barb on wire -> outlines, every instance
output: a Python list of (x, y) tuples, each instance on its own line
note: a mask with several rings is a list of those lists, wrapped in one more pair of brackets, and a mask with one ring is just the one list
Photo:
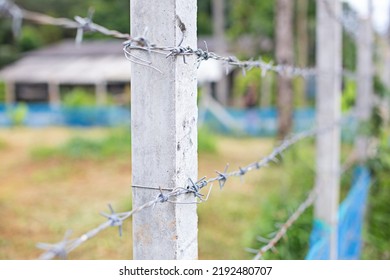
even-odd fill
[(305, 211), (308, 208), (313, 204), (316, 198), (317, 194), (317, 190), (315, 187), (309, 194), (307, 198), (288, 219), (284, 224), (280, 225), (279, 229), (271, 240), (265, 239), (261, 237), (257, 237), (260, 242), (265, 242), (266, 244), (258, 250), (251, 249), (249, 251), (257, 253), (253, 260), (258, 260), (262, 258), (262, 257), (267, 251), (276, 249), (275, 247), (278, 242), (286, 235), (288, 230), (299, 218)]
[(75, 21), (79, 23), (79, 28), (77, 28), (76, 39), (76, 44), (79, 45), (80, 45), (82, 41), (84, 36), (84, 32), (89, 32), (93, 31), (93, 28), (91, 27), (93, 14), (94, 14), (94, 9), (92, 8), (90, 8), (88, 12), (88, 16), (87, 18), (83, 18), (78, 16), (75, 16)]
[(14, 37), (15, 37), (19, 36), (22, 24), (23, 15), (22, 11), (17, 5), (10, 1), (6, 0), (0, 0), (0, 16), (3, 15), (7, 16), (12, 18), (12, 29)]
[(105, 214), (107, 213), (101, 212), (100, 214), (105, 217), (110, 221), (111, 221), (111, 226), (117, 226), (119, 230), (119, 235), (122, 236), (123, 219), (123, 215), (125, 214), (119, 214), (115, 213), (114, 209), (112, 208), (111, 204), (108, 204), (108, 206), (110, 210), (110, 214)]
[(36, 245), (39, 249), (47, 251), (39, 257), (41, 258), (39, 259), (51, 259), (57, 257), (61, 258), (62, 259), (66, 259), (68, 253), (69, 247), (72, 241), (69, 240), (70, 235), (71, 237), (72, 231), (68, 230), (65, 234), (63, 239), (59, 242), (54, 244), (44, 243), (39, 243)]

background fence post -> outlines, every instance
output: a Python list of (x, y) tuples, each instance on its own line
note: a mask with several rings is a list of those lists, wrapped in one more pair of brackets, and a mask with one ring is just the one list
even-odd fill
[[(342, 32), (340, 23), (335, 20), (332, 16), (340, 17), (341, 9), (341, 5), (339, 0), (327, 0), (327, 4), (322, 0), (317, 0), (317, 38), (316, 42), (317, 55), (316, 53), (318, 75), (317, 78), (317, 97), (316, 101), (317, 119), (317, 127), (327, 129), (325, 133), (319, 133), (317, 137), (316, 168), (317, 173), (316, 184), (318, 191), (318, 195), (315, 204), (315, 219), (321, 221), (330, 226), (331, 231), (330, 238), (330, 259), (337, 259), (337, 237), (339, 194), (340, 168), (340, 126), (334, 124), (340, 121), (341, 109), (340, 101), (341, 89), (342, 65), (341, 60)], [(327, 128), (333, 126), (332, 130)]]
[[(189, 179), (197, 180), (197, 98), (196, 59), (192, 55), (185, 58), (172, 56), (167, 58), (160, 54), (133, 51), (135, 56), (151, 62), (154, 68), (133, 63), (131, 71), (132, 89), (132, 108), (131, 112), (132, 132), (132, 185), (156, 188), (186, 187)], [(195, 204), (182, 204), (162, 203), (136, 214), (133, 219), (133, 259), (197, 259), (197, 217)], [(166, 0), (162, 1), (146, 0), (131, 0), (131, 33), (133, 37), (146, 35), (147, 39), (158, 45), (167, 46), (178, 46), (184, 37), (182, 45), (196, 48), (196, 17), (197, 7), (196, 0)], [(138, 188), (134, 187), (133, 192), (133, 209), (148, 201), (155, 199), (159, 194), (158, 190)], [(194, 201), (193, 194), (178, 198), (182, 202)]]
[(356, 151), (358, 162), (365, 162), (368, 156), (369, 142), (368, 129), (367, 125), (370, 118), (374, 101), (373, 90), (373, 34), (370, 16), (363, 18), (359, 20), (359, 29), (357, 41), (357, 91), (356, 108), (357, 118), (359, 123), (358, 134), (356, 141)]
[(16, 96), (15, 91), (16, 87), (14, 82), (12, 82), (8, 81), (5, 85), (5, 100), (6, 104), (13, 104), (16, 100)]
[[(225, 55), (227, 54), (227, 45), (225, 35), (225, 0), (213, 0), (212, 3), (213, 26), (213, 30), (216, 41), (216, 47), (215, 51), (220, 54)], [(229, 92), (228, 77), (225, 73), (225, 70), (221, 78), (216, 85), (216, 98), (222, 105), (227, 106), (229, 101)]]
[[(294, 65), (293, 21), (294, 1), (288, 0), (277, 0), (276, 3), (277, 7), (275, 33), (276, 47), (275, 45), (276, 59), (278, 64), (287, 65)], [(278, 139), (285, 139), (292, 130), (293, 106), (293, 90), (292, 77), (281, 74), (277, 76), (277, 98), (278, 120)]]

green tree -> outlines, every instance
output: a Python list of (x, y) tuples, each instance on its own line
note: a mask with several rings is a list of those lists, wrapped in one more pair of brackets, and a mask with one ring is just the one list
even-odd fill
[(275, 0), (262, 1), (254, 0), (248, 0), (244, 1), (238, 0), (228, 0), (227, 2), (229, 14), (228, 34), (233, 38), (237, 38), (244, 34), (251, 34), (258, 37), (261, 36), (265, 36), (271, 38), (273, 37), (274, 31)]

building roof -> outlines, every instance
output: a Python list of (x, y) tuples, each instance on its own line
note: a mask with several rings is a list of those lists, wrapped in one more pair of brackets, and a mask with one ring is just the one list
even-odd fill
[[(116, 40), (100, 41), (85, 41), (77, 47), (72, 39), (34, 51), (26, 53), (20, 60), (0, 70), (0, 80), (22, 83), (43, 83), (66, 84), (96, 84), (106, 82), (123, 82), (130, 81), (130, 74), (131, 62), (124, 58), (121, 41)], [(222, 76), (226, 69), (218, 62), (214, 61), (203, 61), (198, 70), (198, 79), (200, 84), (210, 82), (218, 81)], [(213, 50), (212, 40), (210, 40), (210, 50)]]
[(109, 81), (130, 81), (130, 62), (124, 58), (122, 47), (120, 41), (87, 41), (79, 46), (75, 45), (74, 41), (66, 41), (35, 51), (27, 53), (18, 61), (0, 70), (0, 79), (7, 81), (35, 83), (49, 83), (47, 82), (66, 84), (94, 84)]

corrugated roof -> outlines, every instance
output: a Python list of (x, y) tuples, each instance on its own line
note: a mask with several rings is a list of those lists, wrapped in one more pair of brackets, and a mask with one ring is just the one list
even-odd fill
[(130, 62), (123, 56), (122, 46), (120, 41), (96, 41), (84, 42), (81, 46), (76, 46), (73, 41), (65, 41), (65, 42), (44, 48), (40, 50), (28, 53), (20, 60), (0, 70), (0, 78), (6, 81), (40, 83), (45, 83), (49, 82), (67, 84), (93, 84), (108, 81), (130, 81)]
[(66, 40), (59, 43), (48, 46), (44, 48), (40, 49), (27, 53), (28, 56), (45, 56), (43, 57), (51, 56), (89, 56), (112, 55), (123, 55), (122, 46), (122, 41), (118, 40), (101, 40), (83, 41), (81, 45), (76, 45), (74, 40)]
[[(130, 81), (130, 74), (131, 62), (126, 59), (122, 50), (122, 45), (120, 41), (85, 41), (80, 46), (76, 46), (74, 41), (67, 41), (31, 52), (25, 54), (25, 56), (16, 62), (0, 70), (0, 80), (24, 83), (46, 83), (69, 84), (93, 84), (105, 82), (123, 82)], [(218, 81), (222, 76), (225, 70), (221, 64), (214, 61), (203, 61), (198, 70), (198, 75), (199, 83)]]

